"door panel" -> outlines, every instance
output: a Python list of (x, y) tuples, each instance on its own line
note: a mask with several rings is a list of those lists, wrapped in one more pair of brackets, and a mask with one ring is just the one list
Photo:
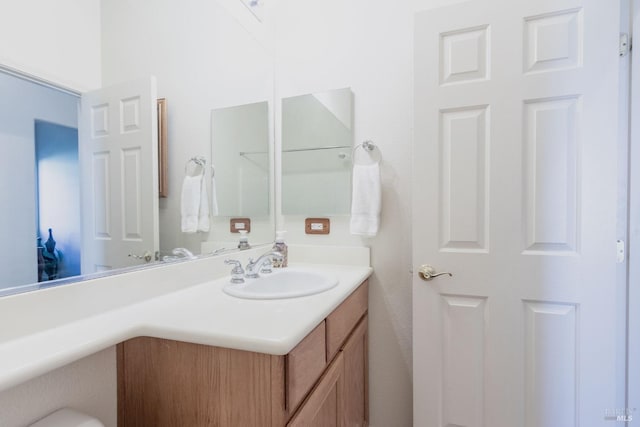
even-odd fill
[(441, 154), (440, 199), (440, 233), (441, 249), (450, 252), (488, 252), (489, 217), (488, 168), (489, 121), (490, 113), (487, 105), (444, 110), (440, 112), (440, 126), (442, 130), (439, 150)]
[[(466, 297), (442, 295), (441, 299), (444, 341), (442, 350), (443, 370), (442, 374), (443, 380), (443, 425), (482, 426), (484, 408), (483, 402), (485, 369), (485, 351), (486, 299), (479, 297)], [(461, 412), (460, 407), (467, 408)]]
[(577, 211), (579, 178), (577, 173), (578, 159), (577, 134), (577, 117), (581, 101), (579, 97), (572, 96), (535, 100), (528, 100), (524, 102), (523, 197), (525, 204), (523, 212), (526, 218), (525, 253), (542, 255), (559, 252), (576, 253), (578, 249), (579, 228)]
[(453, 273), (453, 277), (441, 276), (427, 282), (414, 277), (414, 421), (416, 426), (548, 426), (607, 425), (606, 410), (625, 406), (616, 400), (616, 390), (625, 379), (616, 377), (616, 356), (624, 350), (615, 341), (616, 295), (616, 167), (619, 4), (594, 0), (515, 1), (479, 0), (418, 13), (415, 22), (415, 111), (413, 215), (415, 271), (422, 263)]
[(146, 261), (128, 255), (154, 254), (159, 249), (158, 226), (158, 201), (156, 196), (158, 188), (157, 164), (158, 166), (156, 88), (155, 79), (151, 78), (127, 83), (83, 94), (81, 103), (80, 152), (82, 181), (81, 188), (83, 216), (83, 244), (82, 273), (85, 274), (144, 263)]
[(575, 304), (559, 304), (525, 301), (525, 400), (526, 404), (525, 417), (527, 427), (555, 425), (564, 426), (576, 426), (577, 378), (576, 372), (578, 351), (577, 344), (577, 309)]

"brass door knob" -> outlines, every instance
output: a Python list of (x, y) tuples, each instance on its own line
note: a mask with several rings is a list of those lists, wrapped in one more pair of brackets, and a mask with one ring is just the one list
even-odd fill
[(448, 272), (442, 272), (438, 273), (435, 268), (430, 265), (425, 264), (419, 267), (418, 274), (422, 280), (429, 281), (436, 277), (443, 275), (448, 275), (452, 278), (452, 274)]

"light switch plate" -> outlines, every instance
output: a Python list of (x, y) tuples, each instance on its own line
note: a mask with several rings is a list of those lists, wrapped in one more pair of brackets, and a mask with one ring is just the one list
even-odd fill
[(250, 232), (251, 230), (251, 222), (250, 218), (232, 218), (230, 221), (230, 232), (233, 233), (238, 233), (243, 230)]
[(305, 234), (330, 234), (330, 219), (326, 218), (305, 218)]

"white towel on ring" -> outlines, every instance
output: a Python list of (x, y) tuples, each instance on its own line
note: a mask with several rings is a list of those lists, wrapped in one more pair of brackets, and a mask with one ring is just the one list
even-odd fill
[(199, 213), (197, 231), (205, 233), (209, 232), (210, 226), (210, 212), (208, 196), (207, 186), (204, 173), (203, 172), (201, 183), (201, 192)]
[(181, 228), (184, 233), (208, 232), (210, 227), (209, 216), (209, 207), (206, 183), (204, 179), (204, 173), (194, 176), (185, 176), (183, 183), (181, 197)]
[(357, 164), (353, 166), (353, 184), (350, 229), (351, 234), (372, 237), (376, 235), (379, 229), (381, 206), (381, 184), (379, 162), (374, 164), (360, 165)]

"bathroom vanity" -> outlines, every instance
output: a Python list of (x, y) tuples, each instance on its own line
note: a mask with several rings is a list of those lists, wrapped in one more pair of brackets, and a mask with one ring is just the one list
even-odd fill
[[(290, 246), (291, 269), (306, 269), (338, 278), (338, 285), (321, 293), (297, 298), (248, 300), (229, 295), (222, 290), (229, 282), (229, 268), (222, 257), (205, 258), (81, 282), (0, 299), (0, 311), (12, 328), (0, 328), (0, 391), (11, 393), (12, 388), (109, 348), (116, 346), (116, 360), (113, 364), (113, 377), (118, 383), (118, 426), (209, 426), (296, 426), (367, 425), (367, 303), (368, 279), (371, 274), (368, 248)], [(245, 265), (248, 259), (264, 252), (266, 248), (256, 248), (234, 255)], [(64, 396), (64, 390), (54, 389), (39, 381), (41, 393)], [(78, 406), (62, 397), (60, 403), (91, 414), (91, 408)], [(42, 413), (33, 413), (27, 422), (48, 414), (43, 408)], [(115, 427), (115, 420), (105, 424), (109, 427)]]
[(367, 424), (367, 327), (368, 285), (365, 281), (286, 355), (275, 355), (147, 337), (137, 337), (118, 345), (118, 426), (125, 426), (251, 426), (363, 426)]

